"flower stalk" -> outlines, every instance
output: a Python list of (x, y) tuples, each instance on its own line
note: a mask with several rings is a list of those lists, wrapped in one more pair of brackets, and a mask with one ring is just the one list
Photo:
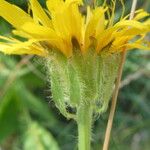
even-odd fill
[(92, 127), (92, 123), (93, 113), (92, 107), (89, 105), (84, 105), (80, 107), (79, 107), (77, 111), (77, 116), (78, 132), (78, 150), (90, 150), (91, 148), (91, 136), (92, 130), (91, 132)]

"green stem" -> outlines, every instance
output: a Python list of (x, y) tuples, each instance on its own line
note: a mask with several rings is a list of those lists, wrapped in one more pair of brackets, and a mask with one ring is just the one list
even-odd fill
[(91, 136), (92, 120), (92, 113), (93, 115), (92, 109), (90, 105), (83, 105), (79, 107), (77, 111), (77, 116), (78, 132), (78, 150), (90, 150), (91, 144)]

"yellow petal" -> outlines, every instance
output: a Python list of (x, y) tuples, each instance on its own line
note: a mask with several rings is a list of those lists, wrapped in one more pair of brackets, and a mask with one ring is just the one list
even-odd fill
[(111, 28), (104, 30), (101, 34), (97, 40), (97, 41), (96, 51), (98, 52), (108, 45), (110, 43), (111, 43), (114, 38), (113, 33), (115, 30), (114, 28)]
[(88, 6), (87, 12), (88, 22), (86, 27), (85, 36), (86, 46), (87, 48), (90, 44), (90, 38), (94, 38), (96, 39), (98, 38), (98, 34), (99, 35), (104, 31), (105, 25), (105, 21), (104, 14), (105, 10), (101, 7), (94, 8), (96, 9), (94, 10), (92, 12)]
[(64, 39), (64, 38), (68, 40), (70, 40), (70, 32), (69, 34), (70, 27), (68, 21), (69, 23), (68, 15), (66, 11), (66, 8), (65, 10), (63, 9), (67, 7), (65, 7), (64, 2), (63, 0), (48, 0), (47, 2), (47, 6), (49, 10), (51, 13), (52, 23), (55, 31), (57, 35), (58, 35)]
[(148, 29), (149, 32), (150, 30), (150, 19), (148, 19), (142, 23), (144, 24), (142, 25), (146, 25)]
[(30, 41), (15, 43), (7, 43), (5, 44), (1, 42), (0, 45), (0, 52), (2, 52), (9, 55), (12, 54), (22, 55), (23, 54), (33, 54), (43, 56), (47, 55), (47, 51), (42, 49), (41, 49), (35, 45), (33, 44), (38, 40), (28, 40)]
[(22, 26), (21, 25), (21, 29), (31, 35), (36, 38), (41, 38), (50, 39), (57, 38), (57, 36), (55, 32), (51, 29), (50, 28), (39, 25), (33, 24), (35, 23), (27, 22)]
[(128, 42), (129, 38), (132, 38), (128, 36), (124, 36), (122, 37), (116, 38), (111, 44), (111, 46), (109, 48), (109, 52), (111, 53), (118, 52), (122, 51), (123, 48), (121, 48), (125, 46), (124, 45)]
[(25, 38), (29, 39), (33, 37), (32, 36), (20, 30), (14, 30), (11, 32), (15, 35)]
[(83, 18), (80, 13), (79, 11), (78, 4), (77, 2), (72, 0), (73, 1), (67, 1), (65, 2), (61, 0), (55, 0), (57, 1), (52, 0), (48, 0), (47, 3), (47, 5), (51, 13), (52, 21), (53, 26), (55, 31), (57, 35), (61, 38), (62, 42), (61, 46), (64, 52), (67, 51), (64, 49), (68, 49), (70, 54), (72, 50), (72, 38), (76, 38), (80, 45), (82, 45), (82, 34)]
[(147, 33), (147, 30), (142, 30), (135, 28), (137, 29), (133, 28), (126, 28), (122, 30), (114, 33), (115, 38), (116, 37), (125, 36), (136, 35), (134, 36), (143, 34)]
[(132, 27), (138, 29), (144, 29), (148, 28), (141, 23), (137, 21), (133, 20), (124, 20), (122, 21), (121, 21), (116, 24), (115, 25), (116, 28), (128, 27)]
[(56, 33), (52, 29), (42, 26), (31, 23), (26, 23), (26, 24), (22, 26), (22, 30), (33, 36), (35, 38), (41, 40), (39, 39), (47, 41), (47, 42), (52, 46), (48, 48), (54, 47), (57, 48), (61, 51), (66, 55), (67, 55), (67, 51), (69, 56), (70, 54), (72, 49), (71, 40), (69, 41), (68, 39), (64, 39), (56, 35)]
[(0, 40), (3, 40), (7, 42), (13, 42), (14, 40), (12, 38), (3, 36), (0, 35)]
[(19, 27), (22, 26), (24, 23), (29, 22), (33, 22), (32, 18), (25, 12), (21, 9), (18, 7), (3, 0), (0, 0), (0, 16), (2, 17), (15, 27), (17, 28), (21, 28)]
[(139, 20), (144, 18), (148, 16), (150, 16), (150, 14), (146, 12), (143, 10), (137, 14), (134, 18), (134, 20)]
[(126, 45), (127, 49), (131, 50), (129, 49), (134, 49), (137, 48), (135, 49), (146, 50), (150, 50), (150, 46), (146, 46), (138, 43), (130, 43), (132, 44), (128, 44)]
[(33, 17), (37, 17), (40, 22), (41, 23), (45, 26), (50, 27), (52, 27), (52, 24), (50, 19), (45, 12), (38, 2), (37, 0), (30, 0), (32, 10), (33, 14)]
[(65, 3), (70, 5), (70, 3), (75, 3), (80, 5), (83, 4), (83, 0), (65, 0)]
[(77, 0), (75, 1), (76, 0), (72, 0), (68, 6), (66, 6), (66, 12), (68, 15), (68, 26), (70, 26), (68, 33), (69, 32), (70, 32), (70, 36), (74, 38), (76, 38), (76, 39), (81, 47), (82, 47), (83, 43), (83, 34), (84, 30), (83, 32), (84, 22), (84, 18), (79, 11), (78, 4), (78, 2), (81, 2)]
[(61, 9), (62, 9), (64, 5), (64, 1), (62, 0), (47, 0), (47, 3), (46, 1), (48, 9), (51, 13), (54, 12), (61, 11)]

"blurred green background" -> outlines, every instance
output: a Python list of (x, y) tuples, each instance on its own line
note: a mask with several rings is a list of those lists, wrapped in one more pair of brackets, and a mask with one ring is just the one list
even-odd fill
[[(46, 75), (46, 69), (43, 64), (43, 60), (33, 56), (7, 56), (0, 53), (0, 150), (73, 150), (77, 150), (77, 127), (75, 122), (71, 120), (66, 120), (59, 112), (51, 99), (50, 87)], [(125, 65), (123, 79), (119, 95), (116, 113), (111, 137), (110, 150), (150, 150), (150, 74), (150, 52), (142, 51), (135, 51), (137, 50), (128, 53), (127, 60)], [(106, 127), (109, 110), (98, 118), (97, 119), (93, 127), (93, 138), (92, 142), (93, 150), (100, 150), (104, 139), (104, 135)], [(11, 35), (11, 31), (12, 27), (0, 17), (0, 35)], [(138, 7), (144, 8), (148, 11), (150, 11), (150, 0), (138, 0)], [(27, 11), (27, 1), (23, 0), (8, 0), (11, 2), (19, 6)], [(131, 0), (126, 0), (126, 13), (129, 13), (131, 5)], [(117, 5), (116, 20), (121, 14), (121, 7)], [(40, 0), (41, 4), (45, 5), (44, 0)]]

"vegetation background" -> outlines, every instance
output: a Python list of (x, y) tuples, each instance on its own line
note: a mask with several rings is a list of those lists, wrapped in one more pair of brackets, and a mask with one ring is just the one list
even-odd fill
[[(47, 79), (46, 71), (41, 59), (34, 56), (6, 56), (0, 53), (0, 150), (77, 150), (77, 127), (74, 121), (65, 119), (59, 112), (52, 101), (51, 98), (50, 88)], [(112, 135), (111, 137), (110, 150), (150, 150), (150, 81), (150, 52), (144, 51), (135, 51), (137, 50), (128, 53), (127, 60), (125, 65), (123, 79), (119, 95), (116, 113), (114, 121)], [(109, 109), (108, 111), (97, 118), (97, 120), (93, 126), (93, 150), (99, 150), (101, 149), (104, 138)], [(11, 35), (12, 26), (1, 18), (0, 19), (0, 35)], [(138, 8), (143, 8), (150, 12), (150, 0), (138, 0)], [(9, 0), (9, 2), (17, 5), (27, 11), (27, 0)], [(131, 6), (131, 0), (126, 0), (125, 2), (126, 9), (126, 13), (129, 13)], [(116, 21), (121, 14), (121, 5), (117, 5), (116, 14)], [(45, 7), (45, 0), (40, 0), (41, 4)]]

